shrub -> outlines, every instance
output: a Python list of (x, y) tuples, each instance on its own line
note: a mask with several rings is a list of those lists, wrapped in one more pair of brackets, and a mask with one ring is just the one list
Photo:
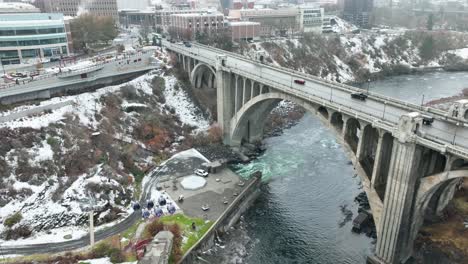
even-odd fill
[(165, 88), (165, 79), (161, 77), (157, 76), (155, 76), (152, 80), (151, 85), (152, 83), (152, 90), (153, 94), (159, 97), (162, 97), (162, 92)]
[(13, 226), (18, 223), (22, 220), (22, 216), (20, 212), (18, 212), (6, 218), (4, 222), (4, 225), (11, 228)]
[(146, 232), (149, 236), (153, 237), (158, 233), (164, 229), (164, 224), (160, 222), (160, 221), (156, 219), (157, 220), (155, 220), (147, 225), (146, 228)]
[(173, 224), (168, 227), (168, 228), (170, 232), (174, 235), (173, 245), (172, 254), (172, 259), (174, 263), (178, 263), (181, 259), (183, 254), (181, 247), (182, 247), (182, 235), (181, 230), (178, 224)]
[(111, 253), (111, 248), (110, 244), (102, 242), (103, 243), (98, 243), (92, 250), (92, 254), (93, 258), (101, 258), (106, 256), (110, 254), (108, 253)]
[(26, 225), (22, 225), (12, 229), (7, 229), (3, 234), (4, 238), (7, 240), (15, 240), (19, 238), (25, 238), (29, 237), (32, 233), (31, 229), (27, 226)]
[(125, 261), (125, 257), (122, 252), (118, 249), (117, 248), (113, 248), (109, 250), (109, 254), (110, 260), (112, 263), (120, 263)]
[(123, 97), (128, 99), (131, 100), (137, 100), (139, 96), (138, 95), (134, 86), (130, 85), (126, 85), (122, 87), (121, 88), (121, 92)]

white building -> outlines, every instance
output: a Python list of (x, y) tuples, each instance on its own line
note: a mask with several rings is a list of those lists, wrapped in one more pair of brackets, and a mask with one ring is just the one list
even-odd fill
[(215, 12), (208, 12), (204, 13), (196, 13), (174, 14), (170, 16), (171, 20), (171, 24), (169, 28), (169, 33), (175, 34), (178, 38), (189, 39), (193, 39), (199, 33), (205, 33), (209, 35), (217, 33), (225, 29), (224, 20), (223, 14)]
[(17, 14), (0, 14), (0, 59), (3, 65), (24, 63), (30, 60), (36, 60), (42, 58), (69, 54), (69, 49), (68, 36), (64, 21), (62, 14), (52, 13), (25, 13)]
[(168, 30), (171, 25), (171, 17), (172, 15), (181, 14), (200, 14), (210, 12), (215, 12), (215, 10), (203, 9), (164, 9), (162, 10), (156, 10), (155, 22), (156, 26), (161, 28), (164, 32), (168, 32)]
[(143, 10), (148, 9), (151, 5), (151, 4), (150, 0), (117, 0), (117, 6), (118, 10), (127, 9)]
[(324, 20), (324, 9), (316, 6), (308, 5), (303, 5), (299, 6), (299, 15), (298, 15), (300, 30), (302, 32), (316, 32), (321, 33)]

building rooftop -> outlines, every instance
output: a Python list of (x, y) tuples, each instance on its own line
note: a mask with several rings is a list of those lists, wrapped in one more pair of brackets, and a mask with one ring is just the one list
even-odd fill
[(206, 12), (208, 13), (191, 13), (177, 14), (173, 14), (172, 16), (189, 17), (206, 16), (223, 16), (223, 14), (215, 12), (213, 13)]
[(8, 21), (16, 23), (25, 23), (30, 24), (34, 21), (35, 22), (39, 21), (42, 23), (46, 23), (49, 21), (54, 21), (56, 22), (58, 20), (63, 21), (63, 15), (59, 13), (9, 13), (7, 14), (0, 14), (0, 21)]
[(0, 13), (8, 13), (33, 12), (40, 12), (40, 10), (34, 6), (30, 4), (26, 3), (12, 2), (13, 3), (8, 2), (8, 3), (1, 2), (0, 5)]
[(244, 26), (250, 25), (254, 26), (255, 25), (260, 25), (260, 23), (259, 22), (243, 21), (235, 21), (228, 23), (232, 26), (241, 26), (246, 25)]

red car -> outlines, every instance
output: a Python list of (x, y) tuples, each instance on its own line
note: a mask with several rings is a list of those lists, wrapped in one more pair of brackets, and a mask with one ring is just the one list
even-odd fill
[(297, 84), (303, 85), (306, 83), (304, 82), (306, 81), (297, 79), (293, 81)]

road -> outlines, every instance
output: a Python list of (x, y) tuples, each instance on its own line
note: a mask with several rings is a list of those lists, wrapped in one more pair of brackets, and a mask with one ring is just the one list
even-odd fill
[[(89, 246), (90, 238), (89, 240), (89, 234), (76, 240), (74, 240), (55, 243), (48, 243), (27, 245), (7, 246), (0, 246), (0, 255), (28, 255), (41, 253), (55, 253), (79, 249)], [(95, 232), (95, 241), (99, 241), (112, 236), (123, 232), (132, 226), (140, 217), (140, 212), (134, 212), (121, 222), (111, 227), (101, 230)]]

